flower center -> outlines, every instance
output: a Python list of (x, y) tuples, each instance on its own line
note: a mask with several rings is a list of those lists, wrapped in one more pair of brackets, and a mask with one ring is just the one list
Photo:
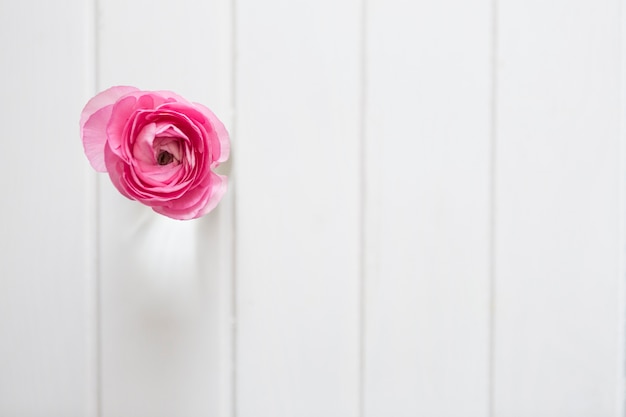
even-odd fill
[(161, 150), (157, 157), (157, 161), (158, 165), (162, 165), (161, 166), (170, 164), (174, 159), (174, 156), (170, 153), (166, 151), (162, 150)]

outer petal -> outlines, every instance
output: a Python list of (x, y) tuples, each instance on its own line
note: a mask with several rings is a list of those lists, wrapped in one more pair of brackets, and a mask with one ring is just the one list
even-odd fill
[(105, 160), (109, 175), (111, 181), (117, 190), (123, 195), (128, 198), (132, 200), (136, 200), (135, 196), (131, 195), (127, 189), (125, 184), (124, 175), (125, 165), (123, 161), (116, 155), (111, 151), (110, 147), (107, 143), (105, 146)]
[(221, 175), (211, 172), (212, 180), (212, 191), (208, 201), (204, 207), (196, 214), (196, 218), (202, 216), (208, 213), (214, 209), (218, 204), (221, 200), (223, 196), (226, 192), (228, 187), (228, 177)]
[[(199, 103), (193, 103), (203, 114), (208, 120), (213, 130), (217, 136), (220, 148), (218, 154), (214, 154), (215, 160), (218, 164), (224, 162), (229, 158), (230, 150), (230, 143), (229, 134), (224, 125), (210, 109)], [(218, 165), (215, 163), (214, 167)], [(218, 150), (214, 150), (215, 153)]]
[(159, 90), (157, 91), (151, 91), (152, 94), (154, 94), (158, 95), (162, 97), (168, 101), (173, 100), (180, 103), (184, 103), (189, 105), (193, 104), (183, 97), (171, 91), (167, 90)]
[(83, 109), (80, 120), (80, 127), (82, 129), (89, 118), (97, 111), (106, 106), (114, 104), (119, 98), (128, 93), (139, 90), (137, 88), (129, 86), (115, 86), (101, 92), (88, 101), (88, 102)]
[(136, 90), (134, 87), (129, 87), (122, 86), (118, 87), (113, 87), (100, 93), (90, 100), (84, 108), (80, 120), (81, 136), (85, 153), (90, 163), (95, 170), (99, 172), (106, 172), (104, 160), (104, 150), (107, 139), (106, 130), (106, 126), (111, 116), (111, 112), (114, 102), (127, 93)]
[(104, 152), (107, 140), (106, 129), (107, 124), (111, 116), (113, 105), (108, 105), (98, 110), (89, 118), (81, 129), (81, 133), (85, 155), (94, 169), (99, 172), (107, 172), (104, 157)]
[(185, 104), (191, 107), (192, 103), (187, 100), (179, 95), (173, 92), (169, 91), (152, 91), (136, 90), (130, 92), (124, 95), (136, 97), (135, 98), (139, 100), (142, 97), (147, 96), (151, 97), (153, 103), (150, 107), (151, 109), (155, 109), (161, 105), (167, 103), (178, 103)]
[[(198, 218), (206, 214), (215, 208), (227, 190), (228, 181), (226, 176), (222, 176), (211, 172), (210, 183), (210, 187), (206, 189), (197, 189), (190, 192), (194, 194), (202, 193), (199, 200), (189, 207), (185, 197), (178, 200), (170, 201), (167, 206), (153, 207), (154, 211), (172, 218), (180, 220), (188, 220)], [(187, 196), (196, 201), (197, 196)]]
[(133, 114), (138, 99), (131, 95), (128, 95), (117, 101), (112, 107), (112, 112), (106, 130), (107, 141), (112, 151), (121, 157), (124, 154), (121, 149), (124, 143), (124, 131), (131, 115)]

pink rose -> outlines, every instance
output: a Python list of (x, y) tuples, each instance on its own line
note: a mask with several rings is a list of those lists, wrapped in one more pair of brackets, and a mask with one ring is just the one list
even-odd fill
[(152, 207), (154, 211), (175, 219), (194, 219), (206, 214), (217, 205), (227, 188), (227, 178), (212, 171), (217, 166), (228, 159), (230, 147), (229, 136), (224, 126), (209, 109), (200, 104), (190, 102), (176, 94), (168, 91), (141, 91), (134, 87), (118, 86), (101, 92), (89, 101), (83, 109), (80, 120), (80, 130), (86, 156), (95, 170), (108, 173), (115, 187), (126, 197)]

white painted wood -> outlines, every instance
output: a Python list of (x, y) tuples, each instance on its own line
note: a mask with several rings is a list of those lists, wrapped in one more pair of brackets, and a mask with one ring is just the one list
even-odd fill
[[(625, 118), (623, 1), (617, 0), (497, 0), (426, 2), (387, 0), (252, 1), (234, 0), (197, 1), (99, 0), (60, 0), (0, 1), (0, 121), (3, 125), (0, 220), (0, 416), (202, 417), (575, 416), (623, 417), (624, 413), (624, 276)], [(213, 108), (234, 134), (230, 191), (215, 212), (196, 222), (174, 222), (120, 196), (104, 174), (97, 180), (82, 152), (77, 123), (82, 106), (93, 93), (96, 77), (100, 89), (123, 83), (146, 89), (170, 89)], [(492, 5), (497, 5), (496, 149), (491, 149)], [(494, 316), (490, 317), (490, 260), (494, 269)], [(238, 317), (236, 336), (232, 329), (235, 306)], [(493, 151), (496, 178), (489, 177)], [(94, 40), (94, 12), (100, 27)], [(490, 259), (491, 225), (495, 238)]]
[(619, 197), (625, 173), (619, 163), (624, 113), (620, 104), (623, 69), (620, 56), (621, 6), (618, 0), (590, 1), (551, 1), (501, 0), (499, 4), (496, 222), (495, 363), (494, 416), (596, 416), (617, 417), (623, 415), (623, 363), (624, 287), (622, 222), (623, 212)]
[(237, 0), (236, 132), (237, 214), (237, 411), (238, 417), (350, 417), (358, 414), (359, 316), (359, 194), (360, 2), (356, 0), (284, 1)]
[(91, 251), (94, 236), (88, 234), (90, 217), (90, 168), (83, 155), (78, 130), (80, 112), (91, 87), (89, 41), (93, 22), (84, 20), (88, 13), (88, 3), (80, 0), (61, 0), (57, 2), (36, 1), (0, 2), (0, 122), (2, 126), (2, 162), (0, 166), (0, 188), (3, 194), (0, 210), (0, 416), (94, 416), (96, 409), (93, 312), (93, 259)]
[(486, 416), (488, 404), (489, 222), (491, 94), (491, 2), (487, 0), (432, 2), (411, 2), (399, 0), (370, 0), (367, 8), (366, 177), (366, 270), (364, 415), (368, 417), (401, 416)]
[[(102, 416), (230, 416), (232, 407), (231, 328), (232, 202), (233, 192), (231, 188), (216, 210), (200, 220), (185, 222), (171, 220), (154, 213), (148, 208), (127, 200), (114, 190), (107, 177), (103, 176), (101, 183), (100, 225), (101, 233), (101, 346)], [(100, 89), (125, 83), (144, 89), (168, 89), (208, 106), (224, 121), (227, 127), (231, 126), (231, 8), (229, 0), (201, 2), (191, 0), (179, 1), (104, 0), (100, 2), (99, 63)]]

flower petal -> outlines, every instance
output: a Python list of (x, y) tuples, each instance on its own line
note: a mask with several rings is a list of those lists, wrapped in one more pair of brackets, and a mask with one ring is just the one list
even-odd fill
[(106, 127), (111, 115), (113, 104), (121, 97), (125, 94), (137, 90), (133, 87), (120, 86), (110, 88), (100, 93), (90, 100), (83, 109), (80, 120), (80, 132), (86, 156), (94, 169), (99, 172), (106, 172), (106, 168), (104, 160), (104, 150), (107, 139), (106, 131)]
[(104, 152), (107, 140), (106, 129), (107, 124), (110, 118), (113, 105), (104, 107), (92, 114), (81, 129), (81, 135), (85, 154), (93, 168), (98, 172), (108, 172), (105, 163)]
[(205, 206), (197, 213), (196, 212), (196, 217), (200, 217), (214, 209), (220, 201), (227, 190), (228, 186), (228, 177), (211, 172), (212, 182), (212, 187), (211, 194)]
[(124, 142), (124, 135), (127, 124), (131, 115), (135, 109), (135, 105), (138, 100), (134, 97), (129, 95), (116, 102), (113, 106), (111, 116), (108, 124), (106, 128), (107, 139), (112, 151), (120, 156), (123, 154), (120, 149), (123, 147)]
[(133, 159), (140, 165), (147, 165), (151, 166), (154, 165), (155, 159), (153, 144), (155, 139), (156, 127), (156, 123), (150, 123), (145, 125), (137, 137), (133, 146)]
[[(229, 158), (230, 150), (230, 143), (229, 134), (224, 125), (210, 109), (199, 103), (193, 103), (207, 118), (212, 129), (216, 134), (219, 145), (219, 149), (213, 149), (213, 157), (215, 158), (213, 167), (216, 167), (220, 163), (224, 162)], [(209, 132), (210, 135), (213, 132)]]
[(189, 192), (184, 196), (177, 200), (172, 200), (166, 205), (158, 207), (153, 207), (154, 211), (172, 218), (180, 220), (188, 220), (198, 218), (206, 214), (215, 208), (225, 193), (227, 189), (228, 180), (226, 176), (219, 175), (212, 172), (209, 180), (211, 185), (207, 188), (197, 188)]
[(80, 120), (80, 127), (82, 129), (89, 118), (95, 113), (102, 108), (113, 104), (121, 97), (124, 95), (134, 91), (138, 91), (137, 88), (129, 86), (115, 86), (99, 93), (91, 99), (88, 102), (83, 109)]
[(105, 161), (109, 176), (113, 184), (118, 191), (123, 195), (132, 200), (136, 199), (130, 195), (128, 191), (124, 185), (125, 182), (123, 178), (124, 174), (125, 164), (117, 155), (113, 153), (108, 143), (105, 146)]

